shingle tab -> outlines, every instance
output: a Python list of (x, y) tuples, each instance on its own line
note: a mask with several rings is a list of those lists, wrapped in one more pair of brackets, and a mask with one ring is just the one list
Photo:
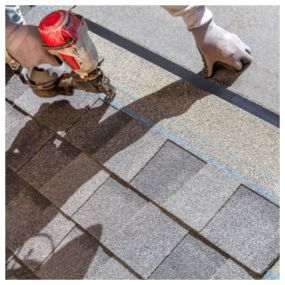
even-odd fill
[(53, 133), (44, 126), (39, 124), (33, 120), (29, 116), (25, 116), (14, 109), (6, 115), (6, 161), (8, 166), (15, 171), (19, 170), (23, 165), (27, 161), (52, 137)]
[(132, 280), (137, 279), (132, 273), (117, 261), (113, 258), (110, 258), (95, 274), (92, 279), (101, 280)]
[(5, 97), (11, 101), (15, 102), (15, 100), (19, 97), (28, 89), (29, 89), (29, 86), (23, 83), (19, 77), (18, 75), (13, 75), (6, 86), (5, 93)]
[(229, 258), (211, 277), (211, 279), (233, 280), (249, 280), (254, 279), (250, 274), (241, 267), (231, 260)]
[(35, 270), (38, 266), (54, 249), (61, 241), (67, 233), (71, 230), (74, 225), (74, 223), (62, 216), (54, 206), (45, 198), (35, 190), (27, 189), (21, 191), (17, 197), (10, 202), (6, 208), (6, 244), (9, 249), (11, 249), (30, 269)]
[[(102, 101), (98, 101), (86, 114), (81, 117), (67, 133), (65, 138), (78, 148), (87, 153), (92, 155), (105, 146), (126, 124), (132, 120), (132, 118), (122, 112), (118, 111), (112, 107)], [(106, 119), (106, 114), (109, 116)]]
[(240, 186), (231, 198), (208, 225), (201, 231), (202, 235), (242, 263), (258, 274), (262, 274), (266, 269), (279, 254), (279, 208), (244, 186)]
[(19, 172), (19, 175), (31, 184), (31, 185), (37, 189), (47, 182), (57, 173), (71, 161), (77, 157), (80, 153), (80, 151), (76, 149), (71, 145), (67, 143), (57, 136), (54, 136)]
[(8, 113), (10, 113), (13, 109), (13, 108), (11, 104), (6, 101), (5, 102), (5, 114), (7, 117)]
[(90, 233), (103, 241), (107, 238), (114, 234), (122, 228), (137, 211), (147, 203), (144, 199), (119, 183), (111, 178), (108, 179), (93, 195), (72, 217), (76, 222), (86, 229), (95, 224), (102, 224), (102, 232), (99, 237), (98, 234), (95, 230), (91, 230)]
[(137, 214), (130, 219), (128, 224), (104, 242), (108, 248), (128, 264), (133, 269), (144, 278), (147, 278), (171, 251), (183, 238), (186, 235), (187, 231), (163, 213), (156, 207), (149, 203), (138, 212)]
[(6, 265), (6, 279), (9, 280), (29, 280), (38, 279), (27, 267), (22, 265), (14, 258)]
[(98, 94), (81, 91), (76, 90), (73, 96), (67, 97), (68, 99), (63, 100), (52, 103), (49, 107), (39, 118), (40, 120), (52, 129), (56, 131), (63, 131), (70, 127), (73, 123), (83, 115), (91, 106), (93, 104), (98, 100)]
[(98, 100), (98, 94), (94, 93), (87, 92), (80, 90), (75, 90), (73, 95), (71, 96), (58, 95), (53, 97), (40, 97), (34, 94), (31, 88), (29, 88), (15, 100), (15, 104), (30, 115), (34, 117), (43, 122), (53, 129), (62, 128), (66, 128), (71, 124), (78, 118), (93, 104)]
[(279, 261), (276, 261), (274, 265), (269, 269), (263, 277), (262, 279), (269, 280), (273, 280), (280, 279), (280, 259), (277, 260)]
[[(93, 279), (94, 274), (98, 271), (100, 267), (104, 265), (110, 258), (99, 244), (94, 238), (75, 227), (65, 238), (43, 264), (39, 268), (36, 272), (36, 275), (43, 279)], [(94, 225), (99, 232), (101, 228), (100, 225)]]
[(8, 168), (6, 168), (6, 178), (5, 182), (6, 204), (7, 204), (21, 192), (22, 190), (31, 188), (22, 178), (13, 171)]
[(6, 151), (10, 149), (13, 143), (17, 137), (22, 128), (24, 127), (26, 123), (30, 121), (32, 119), (28, 116), (26, 116), (15, 109), (11, 107), (11, 109), (9, 106), (9, 110), (6, 114), (5, 131), (6, 131), (5, 142), (5, 149)]
[(179, 218), (191, 227), (198, 231), (200, 231), (222, 206), (237, 188), (240, 184), (228, 176), (211, 165), (208, 164), (199, 171), (199, 172), (186, 182), (184, 186), (166, 202), (163, 206), (173, 214)]
[(153, 273), (150, 278), (151, 279), (210, 279), (211, 275), (224, 263), (226, 259), (220, 254), (202, 242), (195, 238), (190, 235), (187, 235), (163, 262)]
[(103, 170), (92, 160), (82, 153), (72, 161), (52, 178), (52, 179), (39, 189), (40, 192), (50, 200), (70, 217), (104, 182), (110, 176)]
[(116, 136), (109, 141), (92, 156), (97, 159), (119, 176), (123, 178), (124, 180), (129, 181), (138, 173), (162, 146), (166, 139), (162, 137), (157, 133), (146, 126), (139, 123), (136, 120), (132, 119), (129, 123), (118, 132)]
[(144, 168), (131, 182), (134, 187), (154, 201), (161, 203), (165, 202), (168, 198), (174, 194), (189, 180), (191, 176), (197, 173), (205, 164), (205, 163), (171, 142), (167, 141), (163, 147), (159, 151)]

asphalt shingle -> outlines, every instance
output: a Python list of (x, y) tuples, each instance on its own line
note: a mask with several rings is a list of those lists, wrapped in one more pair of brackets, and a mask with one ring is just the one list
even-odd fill
[(17, 137), (19, 132), (23, 128), (25, 124), (31, 120), (31, 118), (27, 116), (26, 116), (10, 106), (11, 105), (6, 105), (6, 110), (8, 110), (8, 112), (6, 112), (6, 122), (5, 126), (6, 134), (5, 139), (6, 144), (5, 147), (6, 151), (10, 149), (11, 146)]
[(70, 217), (104, 182), (110, 176), (103, 170), (92, 160), (82, 153), (55, 175), (52, 179), (39, 189), (40, 192), (50, 200)]
[(36, 97), (33, 93), (31, 89), (29, 89), (20, 97), (16, 100), (16, 104), (28, 113), (56, 132), (63, 132), (68, 128), (88, 110), (92, 104), (94, 104), (98, 99), (98, 95), (94, 93), (89, 93), (82, 91), (76, 90), (72, 96), (58, 96), (50, 98), (42, 98)]
[(65, 137), (70, 142), (77, 147), (88, 154), (92, 155), (105, 146), (126, 124), (132, 120), (132, 118), (122, 112), (117, 111), (117, 110), (100, 100), (94, 104), (90, 110), (77, 121), (74, 125), (67, 133)]
[(14, 75), (8, 82), (5, 89), (5, 97), (11, 101), (15, 102), (15, 100), (19, 97), (28, 89), (29, 89), (29, 86), (25, 84), (21, 81), (20, 77), (16, 75)]
[(35, 275), (25, 266), (24, 266), (18, 262), (14, 257), (6, 266), (6, 280), (30, 280), (37, 279)]
[(250, 274), (241, 267), (231, 260), (229, 258), (211, 277), (211, 279), (231, 280), (245, 280), (254, 279)]
[(95, 274), (92, 279), (101, 280), (130, 280), (137, 279), (132, 273), (113, 258), (110, 258)]
[(175, 194), (163, 205), (166, 209), (179, 218), (188, 225), (198, 231), (200, 231), (222, 206), (237, 188), (240, 184), (216, 168), (208, 164), (195, 175)]
[(20, 193), (20, 191), (24, 190), (25, 189), (30, 189), (31, 187), (18, 175), (7, 167), (6, 170), (5, 192), (6, 194), (5, 200), (6, 204), (7, 204)]
[(62, 216), (54, 206), (45, 198), (35, 190), (25, 189), (19, 193), (19, 195), (8, 204), (6, 208), (6, 246), (15, 253), (30, 269), (35, 270), (38, 266), (54, 249), (71, 229), (74, 225), (74, 223)]
[(280, 279), (280, 259), (277, 260), (279, 261), (276, 261), (274, 265), (269, 269), (263, 277), (262, 279), (269, 280), (273, 280)]
[(7, 116), (9, 112), (11, 112), (13, 109), (12, 105), (6, 101), (5, 102), (5, 115)]
[[(36, 275), (43, 279), (94, 279), (93, 277), (102, 265), (104, 265), (110, 258), (100, 245), (94, 238), (75, 227), (65, 238), (50, 256), (39, 268), (36, 272)], [(101, 230), (101, 225), (93, 225), (97, 228), (97, 232)]]
[[(33, 93), (32, 89), (29, 88), (20, 96), (15, 100), (15, 104), (24, 110), (32, 116), (34, 116), (45, 123), (52, 128), (56, 129), (60, 127), (64, 127), (69, 125), (73, 122), (79, 117), (93, 104), (98, 100), (98, 94), (94, 93), (87, 92), (80, 90), (75, 90), (73, 95), (71, 96), (60, 95), (52, 97), (39, 97)], [(65, 111), (60, 113), (60, 110)]]
[(129, 123), (118, 132), (116, 136), (109, 141), (92, 156), (104, 164), (104, 166), (110, 169), (115, 173), (126, 181), (130, 181), (146, 164), (160, 148), (162, 146), (166, 139), (162, 137), (157, 133), (146, 126), (139, 123), (136, 120), (132, 119)]
[(159, 151), (144, 168), (131, 182), (132, 185), (141, 192), (152, 200), (159, 203), (164, 203), (168, 198), (174, 194), (189, 180), (191, 176), (197, 173), (205, 164), (205, 163), (171, 142), (167, 141), (163, 147)]
[(225, 258), (220, 254), (194, 237), (187, 235), (163, 262), (153, 273), (149, 279), (210, 279), (211, 275), (225, 262)]
[(19, 112), (15, 109), (14, 109), (7, 114), (6, 115), (6, 161), (8, 166), (15, 171), (19, 170), (23, 165), (27, 161), (53, 136), (52, 132), (42, 125), (39, 124), (33, 120), (28, 116), (26, 116)]
[(105, 241), (106, 246), (129, 265), (133, 269), (145, 279), (149, 276), (162, 261), (183, 238), (186, 235), (187, 231), (163, 213), (156, 207), (149, 203), (139, 211), (130, 219), (128, 224)]
[(12, 259), (14, 254), (13, 253), (13, 252), (6, 247), (5, 248), (5, 264), (6, 264)]
[(57, 136), (54, 136), (23, 168), (19, 171), (19, 175), (27, 181), (34, 187), (37, 189), (43, 185), (47, 182), (57, 173), (71, 161), (77, 157), (81, 153), (71, 145), (67, 143)]
[(89, 229), (90, 233), (97, 238), (99, 238), (103, 241), (111, 236), (121, 229), (140, 208), (144, 206), (147, 202), (138, 195), (111, 178), (108, 179), (92, 196), (72, 217), (76, 222), (86, 229), (87, 229), (96, 224), (102, 224), (102, 230), (99, 237), (96, 228)]
[(244, 186), (240, 186), (230, 199), (207, 226), (200, 233), (217, 246), (258, 274), (262, 274), (279, 254), (279, 208)]

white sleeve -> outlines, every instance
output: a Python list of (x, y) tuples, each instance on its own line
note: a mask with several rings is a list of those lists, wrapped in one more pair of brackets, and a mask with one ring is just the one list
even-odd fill
[(211, 20), (213, 16), (212, 12), (205, 6), (190, 6), (173, 5), (169, 6), (160, 6), (162, 7), (168, 11), (172, 16), (177, 17), (179, 16), (182, 17), (187, 26), (188, 29), (196, 28), (201, 26), (205, 24)]
[(6, 21), (18, 24), (20, 25), (23, 24), (24, 19), (20, 10), (20, 7), (17, 5), (6, 5), (5, 7), (5, 11)]

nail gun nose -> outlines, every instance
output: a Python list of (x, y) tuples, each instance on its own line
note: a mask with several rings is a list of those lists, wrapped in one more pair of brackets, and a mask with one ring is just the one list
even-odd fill
[(106, 98), (104, 100), (108, 102), (111, 102), (114, 98), (116, 94), (115, 88), (110, 82), (109, 78), (107, 78), (107, 77), (103, 75), (102, 82), (102, 84), (101, 82), (104, 91), (102, 91), (106, 94)]

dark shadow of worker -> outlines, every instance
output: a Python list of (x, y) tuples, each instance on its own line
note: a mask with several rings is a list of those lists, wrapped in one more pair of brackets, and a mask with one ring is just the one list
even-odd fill
[[(14, 278), (21, 279), (36, 279), (40, 277), (42, 279), (86, 279), (90, 278), (99, 265), (97, 264), (103, 265), (110, 257), (96, 240), (85, 234), (77, 229), (77, 233), (73, 230), (75, 237), (70, 241), (56, 249), (50, 256), (41, 266), (36, 272), (36, 275), (31, 272), (26, 266), (21, 266), (12, 262), (8, 263), (6, 273), (6, 279), (10, 279)], [(41, 263), (35, 260), (29, 259), (27, 263), (34, 268), (38, 268)], [(99, 234), (102, 230), (102, 226), (98, 224), (87, 229), (90, 230), (95, 230)]]
[[(78, 147), (93, 158), (98, 159), (102, 165), (116, 154), (140, 139), (144, 135), (156, 124), (165, 119), (180, 115), (188, 111), (195, 102), (210, 94), (183, 80), (179, 80), (170, 84), (155, 92), (133, 102), (121, 109), (122, 112), (115, 112), (103, 120), (102, 119), (109, 107), (108, 103), (103, 103), (84, 111), (85, 112), (82, 116), (82, 109), (75, 109), (67, 100), (63, 100), (49, 104), (47, 112), (46, 103), (43, 104), (33, 119), (43, 122), (48, 122), (49, 118), (53, 123), (54, 132), (62, 131), (67, 129), (67, 134), (65, 138), (72, 143), (80, 142)], [(82, 259), (81, 254), (81, 248), (83, 241), (86, 237), (82, 236), (75, 239), (67, 244), (57, 252), (43, 265), (42, 269), (47, 278), (80, 279), (84, 277), (96, 253), (98, 245), (90, 246), (90, 250), (86, 256)], [(25, 153), (25, 146), (30, 141), (26, 139), (30, 134), (28, 125), (33, 123), (30, 120), (20, 131), (6, 153), (6, 158), (9, 168), (9, 160), (13, 158), (15, 148), (21, 148), (20, 153)], [(138, 113), (150, 119), (149, 124), (134, 131), (132, 122), (135, 120), (124, 113), (128, 109)], [(65, 193), (61, 200), (62, 206), (90, 177), (77, 177), (78, 181)], [(91, 233), (95, 233), (96, 238), (100, 240), (101, 233), (104, 232), (104, 225), (90, 225), (87, 230)], [(125, 134), (120, 140), (115, 142), (113, 146), (106, 152), (102, 150), (118, 133), (123, 130)], [(70, 120), (70, 116), (74, 119), (73, 126), (68, 129), (65, 119), (57, 121), (57, 117), (65, 118), (61, 115), (64, 111), (67, 115), (66, 119)], [(241, 73), (230, 72), (232, 76), (228, 76), (225, 85), (230, 86)], [(62, 170), (59, 168), (54, 170), (50, 169), (45, 169), (51, 173), (49, 179)], [(41, 160), (39, 168), (47, 168), (49, 164)], [(26, 238), (18, 243), (17, 248), (21, 248), (28, 238)], [(68, 137), (73, 129), (77, 129), (75, 137)], [(25, 236), (23, 228), (20, 228), (16, 234)], [(59, 152), (63, 146), (59, 146), (53, 150)], [(7, 236), (11, 239), (14, 237), (7, 232)], [(38, 232), (46, 225), (41, 225), (41, 228), (36, 229)], [(11, 250), (15, 252), (16, 248), (9, 248)], [(37, 234), (35, 231), (30, 237)], [(80, 120), (75, 119), (80, 115)], [(31, 157), (35, 154), (31, 152)], [(95, 171), (92, 175), (97, 175)], [(50, 216), (50, 221), (54, 218)], [(96, 153), (100, 153), (99, 157)], [(43, 184), (47, 182), (43, 180)]]

